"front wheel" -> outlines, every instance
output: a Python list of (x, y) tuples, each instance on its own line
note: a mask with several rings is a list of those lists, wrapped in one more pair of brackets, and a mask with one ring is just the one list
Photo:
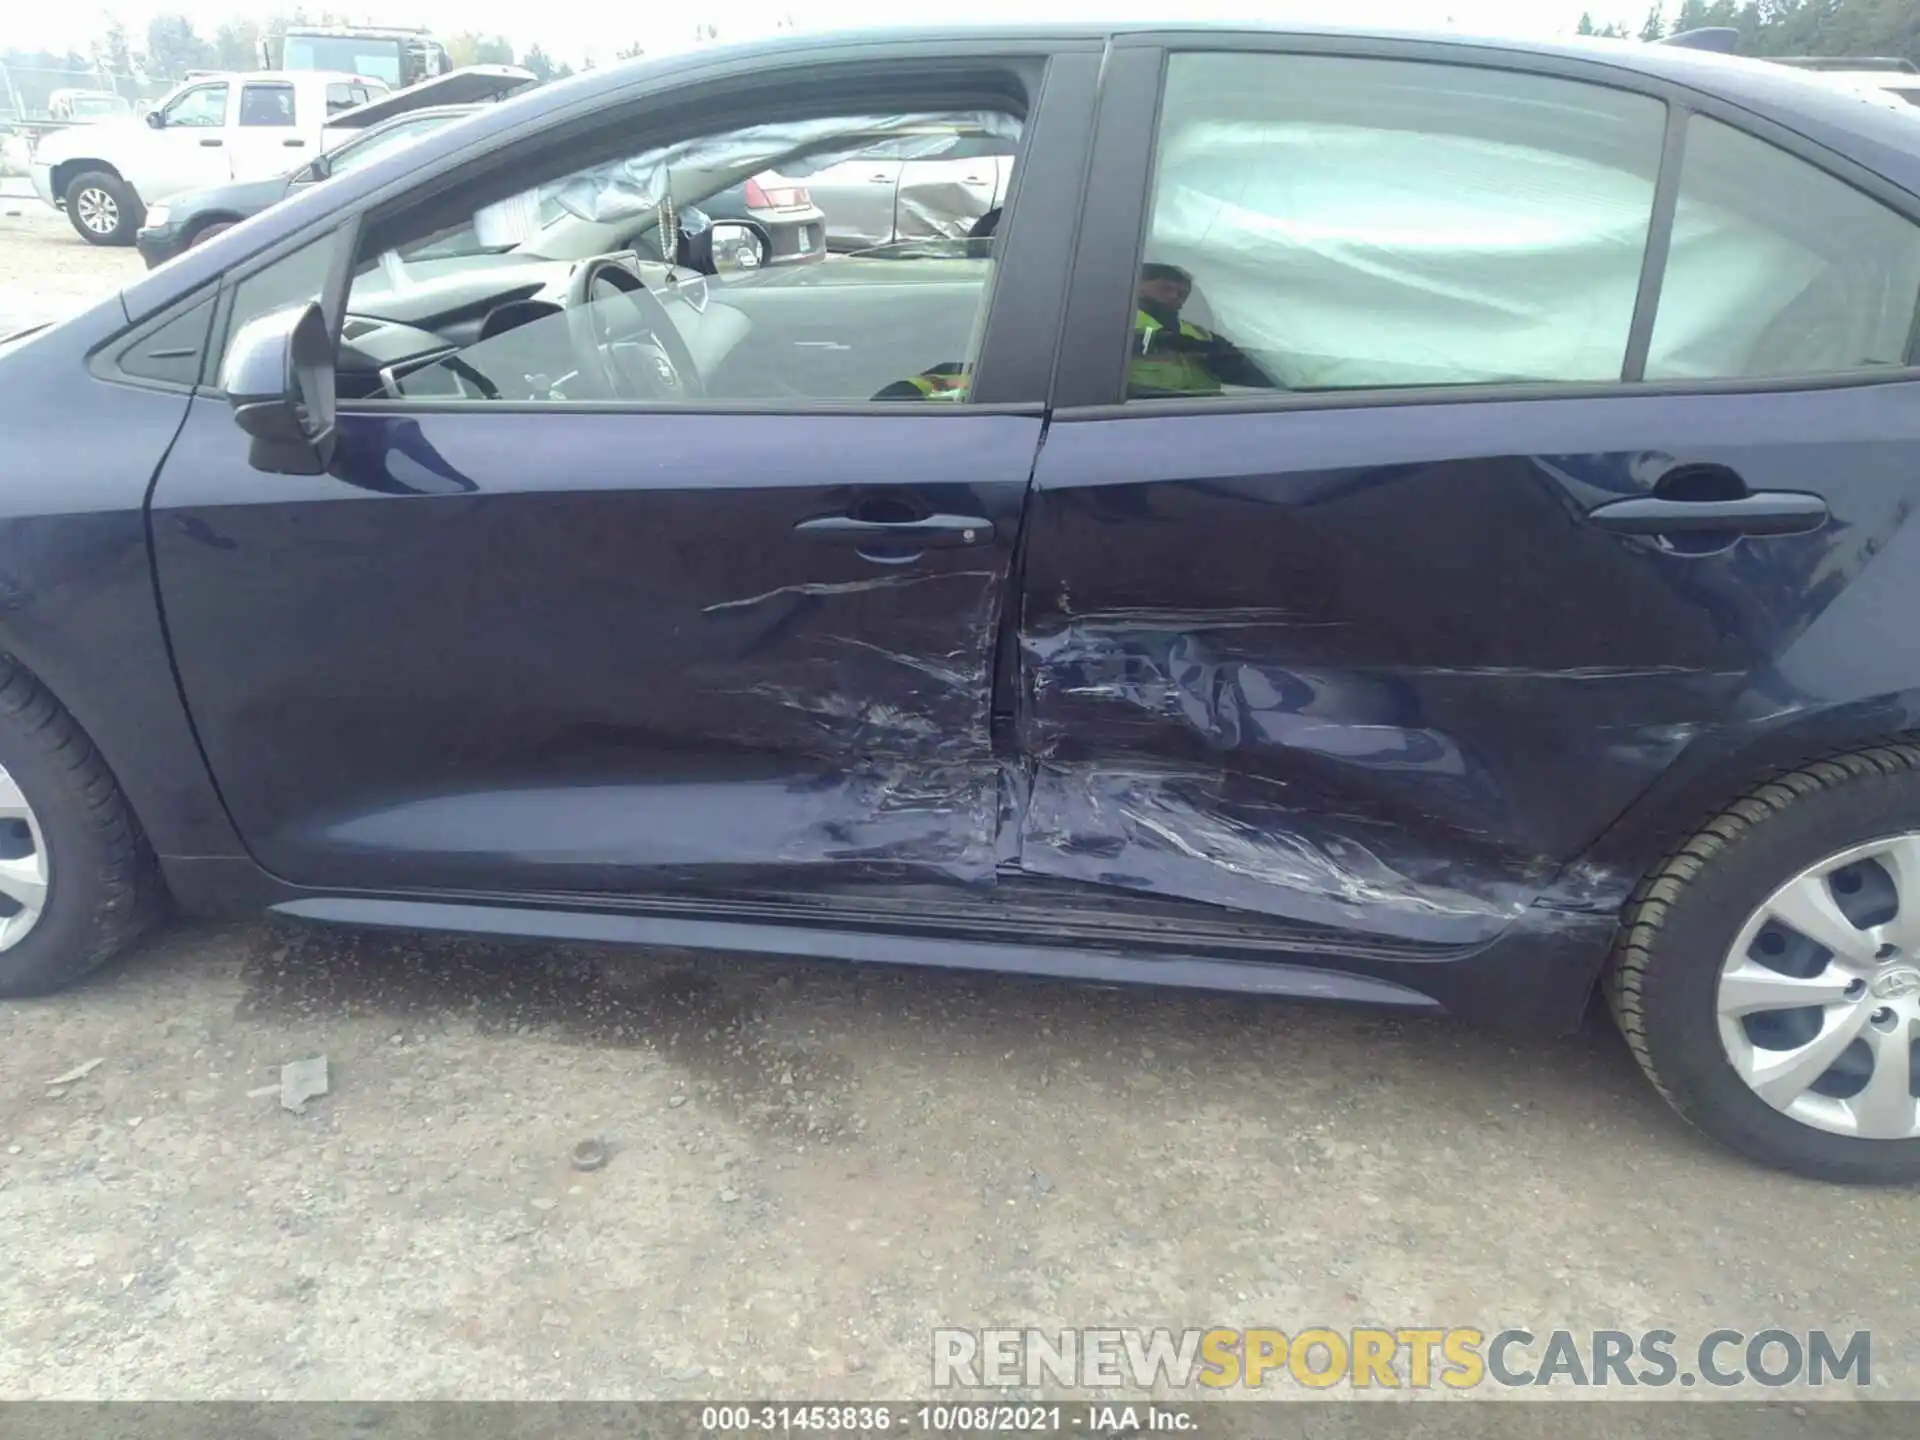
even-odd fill
[(1767, 1165), (1826, 1180), (1890, 1184), (1920, 1179), (1920, 809), (1920, 745), (1895, 742), (1812, 764), (1764, 784), (1711, 822), (1644, 881), (1628, 910), (1605, 980), (1609, 1002), (1639, 1064), (1674, 1108), (1706, 1133)]
[(137, 822), (105, 762), (76, 721), (32, 677), (0, 656), (0, 996), (39, 994), (65, 986), (97, 967), (138, 935), (159, 912), (162, 892), (156, 863)]
[(66, 213), (77, 233), (90, 243), (103, 246), (130, 245), (144, 220), (144, 207), (131, 186), (117, 176), (105, 171), (88, 171), (69, 182), (65, 195)]
[(215, 221), (194, 232), (188, 241), (186, 248), (191, 249), (232, 228), (236, 221)]

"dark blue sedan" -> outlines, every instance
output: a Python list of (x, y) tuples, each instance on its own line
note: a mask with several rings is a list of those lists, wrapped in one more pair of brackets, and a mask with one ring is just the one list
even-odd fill
[[(173, 906), (532, 937), (784, 953), (1355, 1001), (1536, 1029), (1568, 1029), (1599, 992), (1659, 1090), (1704, 1131), (1764, 1162), (1839, 1181), (1920, 1178), (1920, 494), (1920, 123), (1791, 71), (1668, 47), (1148, 26), (893, 34), (786, 41), (598, 71), (494, 105), (219, 235), (81, 316), (0, 351), (7, 479), (0, 525), (0, 989), (24, 995), (78, 979)], [(1010, 194), (972, 234), (788, 267), (722, 264), (748, 238), (699, 207), (760, 172), (805, 179), (882, 146), (906, 162), (965, 144), (1014, 153)]]

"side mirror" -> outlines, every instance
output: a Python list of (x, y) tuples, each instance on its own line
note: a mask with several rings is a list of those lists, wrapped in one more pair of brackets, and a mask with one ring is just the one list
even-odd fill
[(716, 223), (701, 238), (705, 257), (711, 261), (711, 274), (726, 274), (754, 271), (768, 264), (771, 258), (771, 241), (759, 226), (740, 222), (722, 221)]
[(296, 171), (291, 178), (291, 183), (297, 185), (317, 183), (328, 178), (331, 172), (330, 159), (324, 155), (315, 157), (309, 164)]
[(222, 367), (221, 382), (239, 427), (252, 437), (249, 459), (254, 468), (271, 473), (315, 475), (325, 473), (335, 444), (335, 375), (331, 332), (319, 304), (311, 303), (274, 311), (247, 321), (234, 336)]
[(165, 117), (162, 111), (156, 109), (147, 111), (144, 116), (145, 123), (151, 128), (158, 130), (165, 127)]

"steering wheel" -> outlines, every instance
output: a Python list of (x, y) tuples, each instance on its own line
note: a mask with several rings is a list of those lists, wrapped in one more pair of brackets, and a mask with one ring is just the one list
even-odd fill
[[(694, 357), (659, 299), (648, 290), (643, 281), (615, 257), (602, 257), (582, 263), (571, 278), (566, 298), (566, 314), (573, 347), (580, 360), (580, 374), (599, 388), (597, 398), (684, 401), (704, 393)], [(613, 323), (620, 308), (597, 302), (599, 289), (611, 289), (623, 295), (634, 317), (631, 326)]]

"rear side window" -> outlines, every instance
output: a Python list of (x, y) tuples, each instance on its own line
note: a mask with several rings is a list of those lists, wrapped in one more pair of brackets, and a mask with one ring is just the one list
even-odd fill
[(1195, 398), (1250, 389), (1310, 391), (1506, 382), (1619, 380), (1623, 371), (1663, 148), (1666, 106), (1651, 98), (1555, 78), (1442, 64), (1273, 54), (1184, 54), (1170, 58), (1127, 387), (1131, 398)]
[(1689, 121), (1672, 239), (1646, 371), (1648, 379), (1694, 379), (1816, 375), (1906, 363), (1920, 294), (1920, 227), (1850, 185), (1778, 148), (1712, 119), (1696, 116)]
[(371, 101), (375, 96), (374, 92), (365, 85), (334, 82), (326, 87), (326, 107), (329, 115), (356, 108)]
[(265, 126), (270, 127), (293, 126), (295, 122), (294, 91), (292, 86), (283, 84), (247, 84), (242, 89), (239, 120), (240, 126)]
[(122, 350), (117, 358), (118, 367), (127, 376), (174, 386), (192, 387), (199, 377), (214, 305), (211, 296), (185, 312), (146, 332)]

